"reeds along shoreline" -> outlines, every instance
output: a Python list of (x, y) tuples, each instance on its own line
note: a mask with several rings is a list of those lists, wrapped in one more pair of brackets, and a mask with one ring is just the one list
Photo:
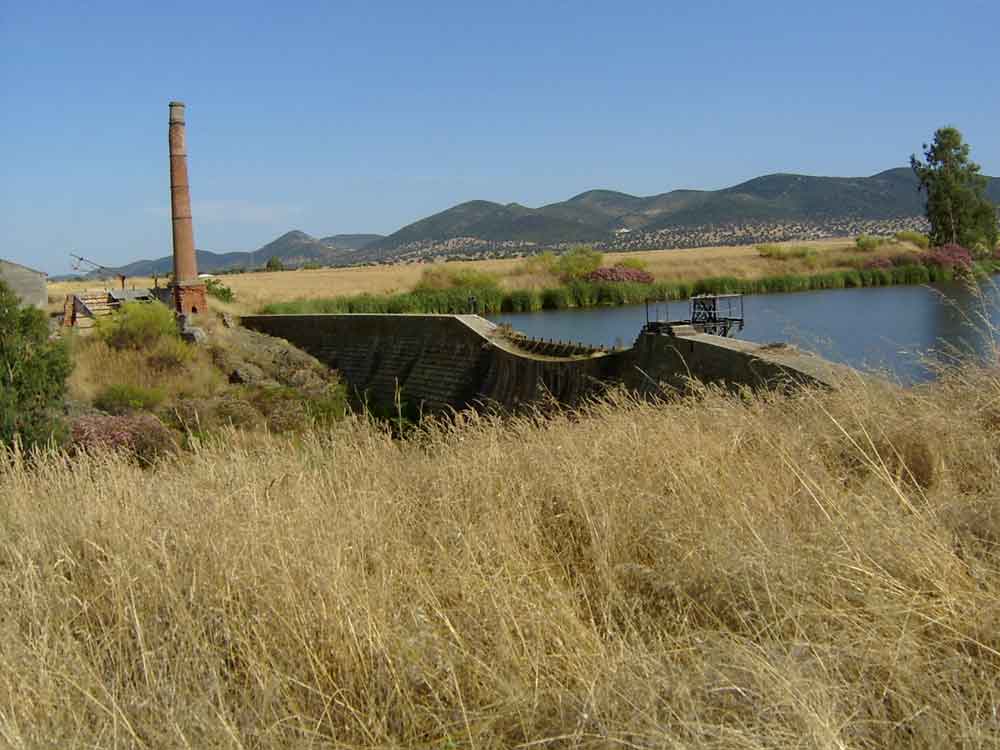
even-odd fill
[(574, 413), (508, 419), (462, 414), (447, 423), (423, 424), (407, 441), (394, 440), (385, 428), (360, 417), (293, 438), (233, 430), (146, 470), (118, 455), (22, 457), (0, 452), (1, 737), (7, 746), (180, 747), (818, 747), (885, 748), (990, 747), (1000, 742), (1000, 450), (1000, 378), (995, 370), (965, 369), (911, 390), (860, 378), (831, 393), (725, 395), (710, 388), (674, 403), (648, 404), (615, 397)]
[[(787, 274), (751, 279), (724, 276), (710, 277), (690, 282), (622, 283), (601, 283), (578, 281), (550, 288), (505, 290), (496, 285), (420, 290), (392, 295), (367, 294), (320, 299), (309, 299), (265, 305), (260, 311), (266, 314), (344, 313), (416, 313), (463, 314), (474, 308), (480, 313), (523, 312), (609, 305), (640, 304), (648, 299), (677, 300), (704, 293), (732, 293), (757, 294), (928, 283), (953, 280), (955, 273), (951, 268), (920, 265), (905, 265), (896, 267), (853, 270), (838, 270), (812, 274)], [(996, 263), (979, 263), (974, 271), (980, 275), (997, 271)]]

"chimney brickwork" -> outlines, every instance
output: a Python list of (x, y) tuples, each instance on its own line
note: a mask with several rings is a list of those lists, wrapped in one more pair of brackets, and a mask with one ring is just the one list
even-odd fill
[(177, 312), (186, 315), (207, 312), (205, 285), (199, 282), (195, 249), (186, 156), (185, 127), (185, 104), (175, 101), (169, 103), (169, 141), (174, 278), (172, 287), (174, 304)]

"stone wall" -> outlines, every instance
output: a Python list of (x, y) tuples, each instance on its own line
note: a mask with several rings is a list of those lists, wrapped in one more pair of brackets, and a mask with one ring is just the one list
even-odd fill
[(0, 279), (11, 288), (24, 305), (31, 305), (41, 308), (45, 308), (48, 302), (46, 281), (46, 274), (15, 263), (0, 259)]
[(738, 386), (771, 387), (784, 383), (832, 386), (850, 370), (785, 347), (765, 347), (747, 342), (691, 332), (685, 335), (641, 334), (632, 349), (555, 358), (526, 351), (489, 321), (472, 315), (267, 315), (243, 317), (243, 326), (286, 339), (340, 372), (357, 396), (375, 405), (391, 408), (398, 396), (409, 407), (431, 412), (486, 403), (509, 409), (551, 398), (571, 406), (611, 385), (620, 384), (641, 393), (656, 393), (667, 387), (685, 388), (688, 377)]

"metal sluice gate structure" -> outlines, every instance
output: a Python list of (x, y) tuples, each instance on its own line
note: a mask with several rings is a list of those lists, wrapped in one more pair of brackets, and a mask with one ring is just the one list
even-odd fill
[[(745, 324), (743, 294), (703, 294), (690, 297), (687, 319), (670, 320), (670, 301), (665, 299), (646, 299), (646, 322), (642, 333), (670, 334), (675, 326), (691, 326), (696, 332), (728, 337), (735, 331), (742, 331)], [(662, 318), (660, 313), (661, 309), (666, 313)]]

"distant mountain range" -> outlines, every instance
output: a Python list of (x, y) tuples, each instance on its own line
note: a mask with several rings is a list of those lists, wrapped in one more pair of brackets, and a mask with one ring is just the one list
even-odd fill
[[(318, 263), (324, 265), (350, 265), (353, 253), (382, 238), (381, 234), (347, 234), (316, 238), (296, 229), (284, 234), (253, 252), (239, 252), (217, 253), (200, 250), (196, 251), (199, 272), (211, 273), (238, 268), (252, 268), (264, 266), (271, 257), (277, 257), (287, 266), (298, 266), (308, 263)], [(164, 276), (172, 271), (173, 265), (172, 255), (152, 260), (139, 260), (112, 270), (130, 277), (153, 276)], [(102, 277), (106, 272), (96, 271), (87, 275), (91, 277)]]
[[(819, 221), (838, 218), (883, 219), (918, 216), (924, 213), (924, 198), (919, 192), (917, 179), (910, 168), (898, 168), (861, 178), (821, 177), (791, 174), (775, 174), (756, 178), (732, 187), (714, 191), (678, 190), (645, 198), (607, 190), (590, 190), (565, 201), (533, 209), (514, 203), (505, 205), (484, 201), (466, 202), (407, 226), (365, 248), (365, 255), (377, 250), (387, 250), (415, 242), (442, 241), (456, 237), (474, 237), (485, 240), (521, 240), (540, 244), (600, 240), (619, 230), (651, 232), (672, 227), (774, 222)], [(1000, 179), (989, 178), (988, 194), (995, 203), (1000, 203)]]
[[(511, 253), (578, 242), (604, 243), (627, 234), (669, 239), (685, 228), (751, 225), (764, 227), (802, 223), (844, 228), (846, 220), (865, 222), (914, 219), (924, 213), (924, 199), (912, 169), (895, 168), (867, 177), (852, 178), (778, 174), (759, 177), (735, 186), (713, 191), (677, 190), (645, 198), (608, 190), (590, 190), (567, 200), (532, 209), (516, 203), (506, 205), (480, 200), (463, 203), (404, 227), (387, 237), (375, 234), (336, 235), (317, 239), (296, 229), (252, 252), (217, 253), (198, 251), (199, 270), (211, 272), (241, 267), (261, 267), (270, 257), (278, 257), (287, 267), (311, 263), (337, 266), (415, 258), (414, 248), (436, 248), (444, 255), (461, 251), (467, 255), (503, 247)], [(169, 256), (155, 260), (138, 261), (114, 270), (131, 276), (164, 275), (173, 268)], [(988, 178), (987, 196), (1000, 205), (1000, 178)]]

